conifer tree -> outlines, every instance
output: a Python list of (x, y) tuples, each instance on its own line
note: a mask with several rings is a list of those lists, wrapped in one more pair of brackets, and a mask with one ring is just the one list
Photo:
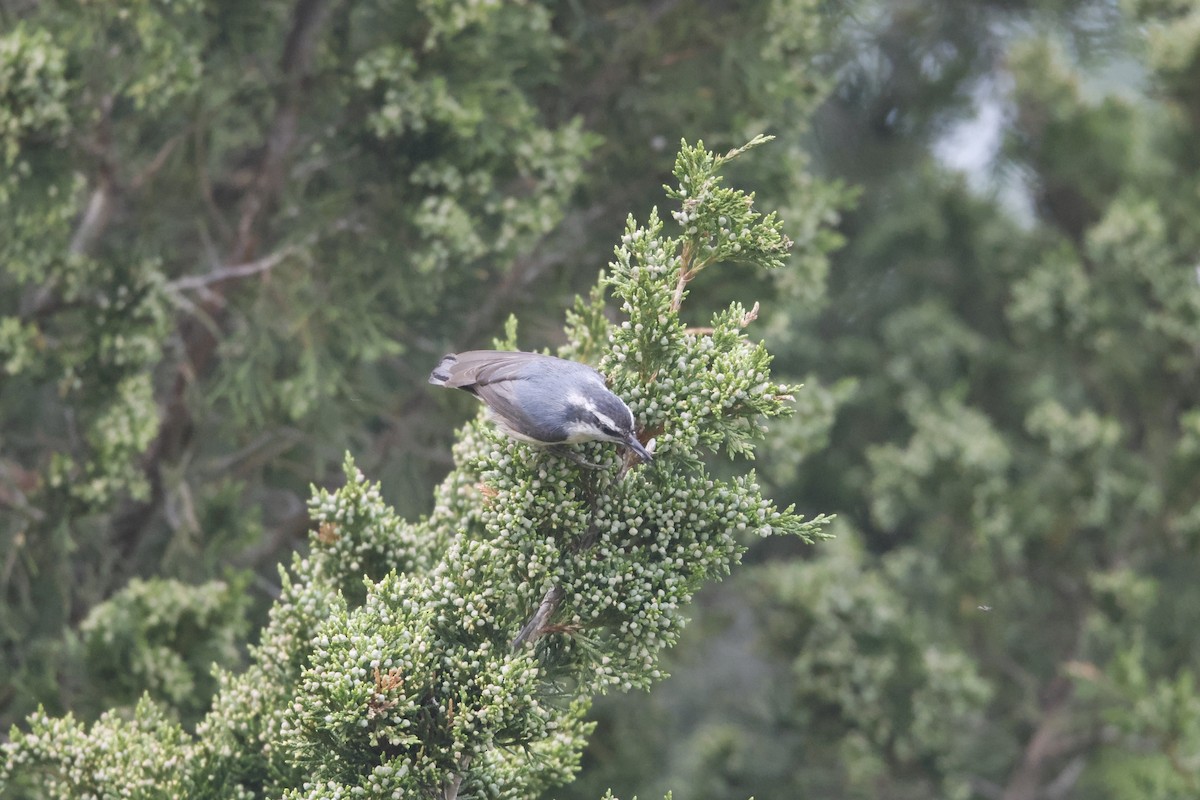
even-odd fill
[[(589, 726), (583, 716), (595, 693), (644, 687), (661, 677), (660, 654), (678, 638), (685, 606), (701, 585), (729, 573), (749, 537), (788, 533), (812, 541), (823, 525), (765, 500), (752, 472), (724, 481), (709, 474), (708, 453), (750, 457), (768, 419), (787, 415), (797, 387), (772, 381), (769, 352), (746, 335), (756, 313), (734, 302), (702, 329), (688, 327), (680, 313), (692, 279), (731, 260), (776, 269), (791, 245), (775, 214), (760, 215), (748, 193), (723, 186), (719, 169), (761, 139), (722, 157), (685, 143), (675, 164), (675, 236), (654, 211), (643, 226), (630, 219), (607, 276), (568, 316), (566, 356), (595, 363), (630, 406), (656, 456), (651, 464), (637, 465), (610, 445), (580, 445), (590, 466), (510, 440), (478, 418), (463, 429), (455, 449), (456, 467), (439, 487), (433, 513), (416, 523), (401, 521), (348, 456), (342, 489), (315, 489), (310, 511), (317, 523), (309, 556), (295, 558), (247, 672), (221, 674), (212, 709), (191, 734), (149, 697), (141, 700), (131, 720), (111, 711), (92, 726), (39, 712), (6, 746), (3, 779), (10, 794), (36, 790), (54, 798), (131, 791), (145, 797), (530, 797), (573, 776)], [(514, 635), (539, 611), (543, 620), (526, 643), (513, 647)], [(619, 304), (619, 324), (605, 314), (609, 296)]]
[[(627, 764), (651, 763), (629, 790), (668, 784), (689, 798), (774, 797), (1175, 800), (1200, 796), (1200, 706), (1196, 695), (1198, 542), (1196, 404), (1200, 295), (1197, 256), (1200, 31), (1195, 2), (1051, 3), (1028, 4), (873, 3), (887, 32), (879, 52), (855, 62), (875, 71), (877, 110), (894, 111), (873, 149), (848, 136), (833, 142), (869, 181), (844, 230), (849, 244), (835, 259), (828, 306), (817, 324), (791, 326), (796, 348), (778, 348), (780, 366), (792, 358), (830, 380), (853, 379), (825, 451), (809, 457), (782, 491), (838, 513), (837, 539), (803, 559), (739, 573), (760, 621), (758, 680), (723, 709), (680, 727), (672, 722), (727, 685), (719, 680), (669, 683), (608, 732), (608, 782)], [(954, 96), (938, 96), (930, 119), (909, 99), (950, 74), (944, 68), (991, 48), (985, 108), (1003, 119), (1004, 145), (990, 175), (954, 176), (927, 151), (928, 137), (957, 105)], [(941, 37), (950, 5), (990, 26), (994, 37), (964, 49)], [(721, 655), (717, 624), (691, 644), (695, 663), (710, 663)], [(847, 108), (863, 84), (834, 92)], [(988, 176), (1003, 179), (1003, 191), (979, 190)]]
[[(423, 390), (424, 369), (444, 351), (479, 347), (513, 309), (521, 311), (526, 347), (562, 342), (555, 310), (586, 289), (628, 210), (645, 217), (669, 171), (668, 147), (676, 136), (702, 137), (723, 150), (766, 128), (786, 134), (772, 158), (738, 166), (738, 179), (766, 190), (793, 182), (806, 166), (799, 124), (817, 101), (821, 28), (813, 0), (713, 4), (620, 2), (599, 4), (288, 0), (97, 2), (0, 2), (0, 434), (0, 729), (42, 704), (89, 719), (148, 690), (192, 721), (205, 706), (209, 659), (237, 663), (248, 618), (260, 621), (277, 587), (274, 566), (306, 541), (308, 485), (337, 486), (347, 448), (406, 516), (428, 511), (432, 488), (450, 465), (451, 418), (465, 406)], [(815, 287), (834, 190), (809, 179), (778, 204), (793, 225), (795, 269), (775, 271), (791, 286)], [(773, 279), (733, 270), (710, 291), (751, 303)]]
[[(272, 567), (302, 537), (309, 522), (302, 495), (307, 482), (324, 482), (352, 442), (365, 462), (404, 465), (410, 475), (430, 471), (410, 454), (440, 451), (420, 438), (377, 435), (415, 394), (401, 394), (403, 354), (424, 336), (441, 336), (449, 318), (469, 324), (481, 296), (559, 221), (595, 139), (570, 121), (541, 116), (531, 94), (557, 45), (541, 5), (332, 3), (321, 0), (270, 0), (257, 4), (150, 1), (137, 3), (0, 3), (0, 300), (0, 542), (6, 555), (0, 577), (0, 716), (7, 724), (40, 702), (93, 717), (100, 707), (134, 699), (80, 665), (107, 640), (87, 619), (94, 605), (120, 592), (161, 593), (164, 607), (191, 597), (196, 636), (166, 640), (152, 624), (146, 650), (180, 657), (162, 669), (186, 669), (186, 680), (203, 685), (210, 657), (245, 622), (244, 569)], [(398, 437), (410, 458), (383, 457)], [(176, 589), (206, 582), (209, 588), (190, 595)], [(131, 595), (125, 609), (147, 608)]]
[(979, 193), (930, 159), (904, 162), (891, 178), (867, 193), (831, 283), (831, 302), (819, 325), (796, 333), (824, 377), (856, 380), (824, 454), (807, 460), (792, 491), (839, 511), (838, 539), (809, 560), (772, 564), (748, 578), (762, 624), (760, 644), (774, 684), (746, 701), (751, 710), (735, 720), (713, 719), (682, 745), (688, 773), (673, 785), (701, 797), (750, 795), (1029, 800), (1048, 797), (1176, 800), (1198, 796), (1200, 709), (1196, 696), (1197, 479), (1196, 415), (1200, 282), (1197, 278), (1197, 86), (1200, 48), (1195, 4), (1145, 2), (1106, 7), (1098, 37), (1122, 44), (1116, 80), (1106, 52), (1088, 59), (1059, 28), (1009, 34), (1001, 61), (1011, 86), (1001, 174), (1019, 175), (1026, 207), (1013, 210), (1012, 195)]

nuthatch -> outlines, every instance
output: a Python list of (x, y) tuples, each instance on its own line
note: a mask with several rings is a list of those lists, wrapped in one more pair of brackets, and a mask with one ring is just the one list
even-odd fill
[(487, 406), (489, 419), (503, 432), (512, 438), (535, 445), (550, 446), (597, 440), (618, 443), (630, 449), (643, 462), (651, 462), (652, 456), (636, 437), (633, 415), (626, 404), (607, 388), (603, 376), (592, 368), (580, 363), (534, 353), (480, 350), (445, 355), (431, 373), (429, 383), (445, 387), (462, 389), (474, 395)]

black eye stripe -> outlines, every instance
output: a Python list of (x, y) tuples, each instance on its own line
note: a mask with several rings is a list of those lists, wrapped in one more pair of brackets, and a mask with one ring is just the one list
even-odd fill
[(597, 428), (605, 434), (611, 436), (619, 436), (619, 432), (613, 426), (598, 418), (594, 418), (593, 423)]

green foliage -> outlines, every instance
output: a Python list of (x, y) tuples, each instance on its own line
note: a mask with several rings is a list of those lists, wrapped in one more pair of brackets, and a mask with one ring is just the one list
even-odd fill
[[(238, 4), (189, 2), (78, 3), (62, 1), (0, 8), (8, 28), (0, 37), (0, 209), (0, 429), (0, 543), (10, 555), (0, 573), (0, 636), (6, 661), (0, 671), (0, 717), (7, 724), (43, 702), (56, 709), (72, 701), (46, 677), (68, 668), (71, 625), (137, 575), (201, 582), (224, 576), (227, 565), (270, 565), (305, 525), (302, 491), (333, 469), (347, 446), (383, 440), (366, 428), (401, 417), (417, 383), (397, 371), (396, 357), (419, 340), (424, 361), (442, 338), (491, 323), (478, 298), (560, 220), (597, 138), (572, 120), (550, 120), (534, 99), (560, 54), (548, 11), (539, 5), (265, 3), (250, 16)], [(396, 438), (417, 454), (438, 434)], [(424, 490), (434, 479), (419, 465), (406, 477)], [(371, 463), (409, 463), (362, 447)]]
[(179, 767), (187, 755), (188, 735), (154, 703), (147, 699), (139, 703), (131, 720), (116, 712), (108, 712), (86, 730), (71, 716), (55, 719), (40, 711), (30, 717), (28, 732), (14, 731), (11, 742), (6, 746), (8, 758), (4, 768), (4, 776), (18, 775), (8, 786), (0, 785), (0, 791), (25, 790), (34, 796), (62, 798), (93, 797), (125, 797), (147, 800), (158, 798), (199, 796), (190, 771)]
[(875, 564), (857, 549), (857, 536), (846, 530), (821, 560), (773, 566), (754, 575), (764, 619), (762, 631), (764, 644), (786, 658), (789, 669), (784, 713), (795, 718), (804, 732), (804, 746), (828, 753), (829, 772), (842, 774), (834, 779), (818, 770), (792, 777), (799, 795), (823, 781), (844, 782), (848, 796), (872, 797), (882, 783), (928, 770), (940, 778), (895, 782), (888, 796), (968, 797), (978, 754), (965, 751), (962, 745), (983, 730), (986, 704), (991, 692), (969, 655), (943, 633), (904, 613), (905, 599), (936, 572), (936, 563), (915, 553), (897, 552)]
[(135, 579), (108, 601), (94, 608), (79, 626), (83, 656), (87, 665), (89, 706), (132, 705), (143, 692), (193, 721), (206, 710), (216, 685), (212, 672), (212, 664), (235, 664), (239, 660), (241, 644), (247, 633), (245, 579), (229, 583), (215, 581), (196, 587), (173, 581)]
[[(834, 288), (833, 308), (854, 302), (854, 316), (830, 310), (820, 334), (833, 343), (823, 376), (858, 378), (831, 439), (829, 461), (805, 474), (801, 494), (832, 486), (868, 548), (846, 563), (864, 572), (819, 589), (814, 572), (835, 568), (840, 547), (802, 569), (804, 598), (790, 606), (799, 629), (771, 637), (793, 653), (802, 741), (838, 741), (845, 774), (824, 771), (836, 791), (867, 796), (942, 796), (1187, 797), (1196, 793), (1195, 705), (1190, 698), (1195, 647), (1183, 630), (1194, 621), (1195, 540), (1188, 538), (1197, 474), (1186, 443), (1196, 390), (1195, 354), (1200, 290), (1195, 271), (1195, 99), (1169, 74), (1151, 73), (1149, 93), (1089, 80), (1080, 52), (1055, 36), (1028, 36), (1005, 44), (1012, 73), (1011, 124), (1003, 155), (1023, 177), (1032, 217), (1015, 220), (1002, 199), (970, 193), (960, 181), (923, 166), (880, 186), (842, 263), (850, 270)], [(1140, 21), (1160, 37), (1189, 15), (1165, 14)], [(919, 725), (912, 709), (937, 708), (939, 726)], [(822, 639), (819, 620), (837, 602), (841, 611)]]
[[(757, 555), (770, 565), (742, 576), (755, 587), (764, 653), (746, 658), (748, 604), (726, 586), (702, 602), (704, 637), (680, 644), (691, 662), (705, 664), (703, 680), (671, 682), (624, 718), (616, 705), (601, 706), (600, 729), (609, 750), (596, 753), (577, 797), (595, 796), (597, 785), (654, 796), (667, 782), (689, 796), (1065, 798), (1188, 798), (1197, 796), (1195, 671), (1197, 610), (1197, 342), (1197, 151), (1200, 72), (1195, 2), (867, 3), (849, 5), (838, 84), (816, 125), (821, 168), (863, 181), (862, 207), (843, 222), (847, 245), (829, 273), (830, 304), (815, 320), (807, 308), (770, 321), (777, 363), (844, 390), (824, 451), (796, 459), (796, 470), (774, 469), (777, 435), (758, 453), (775, 494), (839, 511), (839, 540), (796, 564), (779, 564), (788, 551), (772, 546)], [(1004, 139), (991, 164), (952, 176), (929, 152), (957, 160), (985, 143), (990, 120), (997, 120)], [(972, 105), (978, 117), (938, 142), (951, 121)]]
[[(164, 756), (179, 770), (173, 780), (193, 797), (268, 795), (299, 798), (414, 795), (531, 797), (572, 777), (590, 726), (583, 717), (594, 693), (644, 687), (661, 677), (660, 654), (676, 642), (684, 622), (682, 609), (702, 585), (727, 574), (751, 537), (787, 532), (812, 542), (825, 521), (778, 510), (762, 494), (751, 473), (726, 481), (708, 475), (703, 451), (723, 445), (732, 453), (748, 453), (766, 418), (786, 415), (792, 387), (771, 382), (767, 349), (746, 339), (747, 314), (736, 302), (713, 318), (711, 331), (692, 331), (679, 317), (679, 297), (697, 267), (682, 254), (702, 251), (714, 223), (727, 214), (756, 266), (778, 267), (777, 251), (787, 246), (774, 215), (761, 216), (741, 191), (724, 189), (691, 194), (683, 203), (696, 227), (668, 237), (655, 212), (644, 229), (631, 223), (604, 282), (630, 318), (594, 340), (612, 388), (627, 399), (657, 451), (653, 463), (636, 467), (611, 447), (594, 442), (579, 447), (597, 469), (510, 440), (478, 418), (465, 428), (455, 449), (456, 466), (438, 490), (433, 513), (417, 523), (402, 523), (349, 457), (341, 490), (315, 490), (310, 509), (317, 528), (309, 557), (297, 557), (245, 674), (222, 672), (212, 710), (189, 738), (161, 720), (148, 699), (125, 727), (107, 715), (91, 728), (39, 716), (33, 740), (18, 733), (8, 747), (4, 777), (11, 786), (37, 785), (52, 796), (113, 791), (165, 770)], [(676, 169), (681, 185), (714, 187), (721, 160), (687, 145)], [(96, 775), (73, 772), (75, 764), (123, 737), (137, 741), (138, 766), (118, 758)], [(123, 607), (112, 603), (88, 630), (103, 631)], [(601, 333), (596, 314), (579, 313), (583, 332)], [(61, 763), (54, 765), (47, 742), (60, 743)], [(531, 643), (512, 643), (523, 626)]]
[(22, 142), (43, 138), (55, 139), (65, 129), (67, 121), (65, 66), (65, 55), (62, 48), (56, 47), (48, 32), (19, 26), (0, 38), (0, 143), (6, 168), (19, 168), (17, 158), (22, 149)]
[[(0, 714), (8, 721), (47, 703), (12, 744), (13, 796), (97, 791), (105, 770), (147, 795), (284, 796), (456, 787), (481, 797), (563, 791), (595, 719), (603, 745), (583, 759), (607, 767), (576, 791), (657, 797), (671, 783), (693, 796), (1195, 798), (1200, 434), (1197, 378), (1197, 10), (1190, 0), (850, 3), (570, 4), (243, 2), (54, 2), (0, 4), (0, 444)], [(470, 424), (428, 519), (407, 523), (445, 467), (435, 457), (466, 397), (423, 394), (424, 371), (443, 351), (476, 345), (522, 302), (523, 342), (600, 366), (635, 409), (659, 460), (627, 469), (608, 445), (582, 448), (607, 470), (593, 475)], [(746, 542), (719, 531), (796, 526), (797, 516), (763, 520), (762, 494), (842, 513), (842, 540), (795, 564), (787, 544), (762, 542), (748, 558), (772, 563), (697, 604), (703, 636), (674, 664), (660, 658), (681, 629), (680, 604), (709, 576), (720, 575)], [(764, 129), (786, 139), (723, 167), (788, 220), (793, 249), (712, 172), (723, 157), (697, 149), (681, 153), (676, 216), (649, 214), (665, 143), (683, 133), (725, 149)], [(982, 196), (928, 161), (928, 146), (976, 102), (986, 115), (1001, 108), (1007, 139), (991, 174), (1003, 196)], [(295, 560), (247, 670), (231, 672), (244, 601), (275, 589), (270, 568), (241, 595), (210, 582), (236, 566), (270, 567), (317, 518), (311, 550)], [(586, 717), (589, 691), (643, 685), (669, 669), (677, 675), (622, 719), (611, 697)], [(635, 211), (605, 283), (589, 293), (597, 244), (616, 238), (626, 209)], [(554, 592), (552, 627), (512, 654), (512, 634)], [(578, 292), (564, 344), (536, 312)], [(807, 175), (814, 142), (817, 172), (863, 182), (861, 212), (839, 218), (853, 189)], [(188, 732), (209, 691), (205, 660), (225, 660), (211, 714)], [(743, 338), (757, 302), (775, 360)], [(715, 452), (756, 457), (763, 489)], [(347, 448), (381, 487), (352, 470), (339, 490), (338, 465)], [(712, 500), (662, 489), (667, 468)], [(629, 328), (611, 322), (605, 290), (626, 306)], [(735, 262), (744, 255), (786, 266), (767, 275)], [(841, 19), (842, 40), (826, 45), (828, 19)], [(95, 721), (95, 703), (124, 706)], [(827, 252), (849, 244), (827, 275)], [(156, 702), (126, 707), (147, 687)]]
[[(561, 339), (544, 319), (588, 285), (629, 209), (643, 217), (663, 183), (663, 148), (680, 133), (729, 147), (767, 129), (786, 136), (770, 157), (741, 164), (737, 180), (765, 188), (795, 227), (793, 268), (763, 278), (744, 268), (710, 278), (713, 296), (743, 300), (776, 282), (811, 300), (821, 277), (841, 188), (804, 176), (803, 124), (827, 82), (812, 65), (825, 31), (813, 0), (712, 6), (699, 15), (687, 4), (587, 4), (274, 0), (258, 3), (149, 0), (127, 2), (0, 2), (0, 294), (0, 550), (8, 554), (0, 565), (0, 727), (42, 704), (57, 712), (80, 702), (73, 693), (72, 628), (135, 576), (202, 584), (248, 566), (259, 573), (250, 593), (260, 618), (275, 580), (273, 568), (303, 537), (307, 486), (336, 484), (342, 452), (353, 450), (406, 515), (428, 510), (430, 490), (446, 468), (451, 418), (468, 399), (430, 398), (422, 391), (424, 365), (447, 350), (476, 346), (515, 308), (540, 346)], [(579, 356), (598, 364), (600, 347)]]
[(774, 137), (760, 136), (721, 157), (710, 153), (699, 143), (692, 149), (684, 145), (676, 161), (674, 174), (681, 184), (676, 188), (667, 187), (668, 196), (680, 201), (681, 209), (673, 214), (676, 221), (686, 230), (695, 254), (684, 262), (687, 272), (695, 274), (712, 262), (739, 260), (762, 263), (769, 268), (778, 268), (784, 264), (783, 257), (791, 247), (791, 242), (781, 232), (782, 224), (773, 212), (764, 218), (752, 209), (753, 197), (721, 185), (720, 169), (728, 161)]

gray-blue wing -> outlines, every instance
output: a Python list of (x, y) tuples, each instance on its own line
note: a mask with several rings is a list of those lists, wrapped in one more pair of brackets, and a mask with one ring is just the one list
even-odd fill
[(566, 437), (560, 413), (568, 387), (573, 387), (579, 380), (603, 382), (602, 375), (586, 365), (533, 353), (501, 351), (469, 351), (445, 356), (430, 375), (429, 382), (450, 388), (459, 388), (474, 394), (492, 410), (493, 421), (511, 435), (527, 440), (548, 443), (563, 441)]
[(603, 381), (599, 373), (586, 365), (539, 354), (515, 351), (478, 350), (445, 355), (430, 375), (429, 382), (449, 388), (460, 388), (472, 391), (474, 387), (515, 380), (522, 380), (535, 373), (542, 374), (558, 371), (574, 372), (578, 370), (586, 371)]

